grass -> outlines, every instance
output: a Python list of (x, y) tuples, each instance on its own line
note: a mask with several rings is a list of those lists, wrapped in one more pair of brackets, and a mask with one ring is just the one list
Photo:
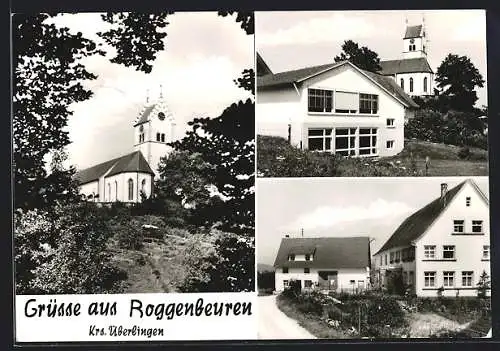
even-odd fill
[[(372, 176), (488, 176), (488, 155), (486, 150), (475, 148), (470, 148), (466, 159), (460, 158), (462, 147), (415, 140), (406, 141), (404, 150), (396, 156), (373, 158), (345, 158), (326, 153), (319, 153), (299, 149), (290, 145), (285, 138), (257, 135), (257, 156), (258, 176), (263, 177), (324, 177), (347, 176), (359, 177)], [(428, 171), (426, 171), (426, 157), (430, 159)]]
[(145, 244), (140, 250), (124, 249), (118, 249), (112, 244), (111, 252), (113, 253), (113, 260), (117, 267), (126, 271), (128, 276), (124, 293), (159, 293), (178, 292), (178, 286), (183, 282), (191, 268), (186, 265), (185, 259), (189, 254), (185, 238), (170, 235), (164, 240), (153, 241)]
[(318, 338), (329, 339), (342, 339), (353, 338), (341, 330), (335, 329), (329, 326), (316, 315), (310, 314), (306, 314), (298, 310), (294, 303), (282, 295), (278, 295), (276, 300), (278, 308), (287, 316), (297, 321), (299, 325)]

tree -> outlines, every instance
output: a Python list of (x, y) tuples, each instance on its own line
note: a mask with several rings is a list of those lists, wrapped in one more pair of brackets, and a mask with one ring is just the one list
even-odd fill
[(478, 297), (484, 298), (487, 296), (487, 292), (490, 288), (490, 278), (486, 271), (483, 271), (483, 272), (479, 278), (479, 281), (477, 285), (478, 295)]
[(469, 112), (474, 110), (474, 105), (478, 99), (475, 87), (483, 87), (485, 82), (479, 71), (467, 56), (461, 56), (454, 54), (448, 54), (439, 67), (437, 71), (435, 80), (441, 96), (447, 101), (447, 108), (465, 112)]
[(338, 56), (334, 58), (335, 62), (343, 61), (348, 60), (356, 66), (361, 69), (376, 73), (383, 69), (380, 65), (380, 59), (377, 53), (371, 50), (365, 46), (361, 47), (355, 42), (351, 40), (346, 40), (342, 46), (343, 52)]

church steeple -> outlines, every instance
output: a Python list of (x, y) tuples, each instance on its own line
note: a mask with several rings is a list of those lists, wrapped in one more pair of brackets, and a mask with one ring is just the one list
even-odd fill
[(408, 19), (405, 20), (406, 29), (405, 34), (403, 40), (403, 58), (405, 59), (426, 57), (427, 53), (426, 43), (425, 20), (426, 19), (422, 18), (422, 24), (418, 25), (408, 25)]

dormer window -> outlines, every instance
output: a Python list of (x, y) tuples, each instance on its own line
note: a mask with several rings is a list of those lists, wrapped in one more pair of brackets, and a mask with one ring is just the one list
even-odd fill
[(311, 259), (311, 255), (310, 254), (306, 254), (305, 256), (305, 260), (308, 261), (312, 260)]
[(295, 259), (295, 255), (294, 254), (290, 254), (288, 257), (289, 262), (290, 261), (294, 261)]

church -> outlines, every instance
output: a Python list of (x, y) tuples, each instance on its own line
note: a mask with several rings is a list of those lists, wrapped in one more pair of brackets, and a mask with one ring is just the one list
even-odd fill
[(139, 203), (143, 197), (150, 197), (153, 192), (154, 179), (159, 178), (158, 167), (161, 157), (167, 156), (171, 150), (169, 143), (175, 140), (175, 121), (164, 100), (161, 92), (156, 102), (149, 102), (149, 97), (133, 124), (134, 132), (134, 143), (132, 152), (122, 156), (79, 171), (76, 175), (80, 188), (80, 192), (87, 200), (102, 203), (120, 202), (131, 203)]
[(383, 69), (377, 73), (385, 76), (392, 77), (399, 86), (410, 96), (428, 96), (433, 95), (433, 91), (434, 73), (427, 60), (428, 43), (428, 39), (425, 26), (425, 19), (423, 19), (421, 25), (408, 26), (406, 21), (406, 30), (403, 39), (403, 59), (381, 61), (380, 65)]

